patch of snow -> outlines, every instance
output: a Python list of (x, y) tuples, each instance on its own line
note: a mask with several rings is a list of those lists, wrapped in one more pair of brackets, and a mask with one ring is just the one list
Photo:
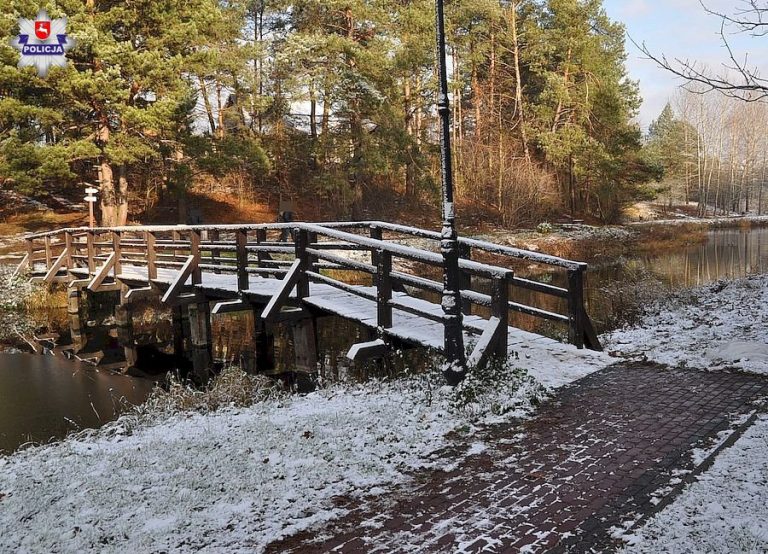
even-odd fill
[[(452, 431), (467, 434), (474, 429), (466, 413), (456, 409), (448, 389), (428, 386), (415, 378), (391, 383), (339, 385), (307, 395), (268, 400), (246, 409), (232, 409), (210, 414), (181, 414), (154, 425), (133, 427), (136, 422), (127, 417), (99, 431), (0, 459), (0, 552), (33, 551), (196, 551), (259, 552), (269, 543), (343, 515), (345, 511), (332, 502), (334, 498), (387, 494), (394, 484), (406, 482), (414, 469), (442, 467), (440, 456), (430, 456), (449, 443), (445, 436)], [(519, 418), (527, 407), (529, 390), (500, 387), (498, 402), (519, 406), (508, 415)], [(486, 446), (477, 442), (468, 453), (480, 453)]]
[(601, 337), (607, 350), (629, 358), (646, 359), (674, 366), (685, 366), (706, 369), (734, 368), (768, 375), (768, 276), (762, 275), (729, 282), (720, 282), (677, 294), (650, 307), (639, 323), (607, 334)]

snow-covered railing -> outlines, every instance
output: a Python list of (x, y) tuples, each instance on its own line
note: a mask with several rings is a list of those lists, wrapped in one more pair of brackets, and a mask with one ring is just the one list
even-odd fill
[[(566, 286), (561, 287), (514, 275), (509, 280), (510, 286), (565, 300), (568, 312), (563, 314), (519, 302), (509, 301), (509, 310), (537, 318), (567, 324), (569, 331), (569, 342), (581, 348), (585, 346), (594, 350), (602, 350), (601, 345), (585, 307), (584, 298), (585, 275), (588, 268), (588, 264), (559, 257), (493, 243), (476, 239), (459, 237), (460, 255), (465, 260), (471, 259), (474, 255), (484, 255), (505, 266), (508, 260), (520, 261), (549, 267), (556, 271), (564, 271)], [(408, 226), (379, 221), (324, 223), (323, 225), (334, 228), (367, 233), (381, 239), (385, 238), (384, 231), (388, 232), (390, 241), (410, 238), (425, 239), (434, 243), (434, 249), (439, 248), (441, 233)]]
[[(440, 241), (440, 233), (383, 222), (366, 222), (254, 224), (250, 225), (168, 225), (103, 228), (70, 228), (27, 236), (27, 252), (23, 264), (48, 281), (72, 279), (69, 270), (87, 267), (89, 275), (96, 273), (119, 275), (122, 265), (144, 266), (149, 281), (157, 278), (158, 269), (175, 269), (179, 277), (163, 298), (171, 299), (189, 278), (194, 285), (202, 283), (202, 272), (237, 274), (237, 292), (248, 291), (250, 275), (283, 279), (287, 288), (283, 301), (295, 287), (300, 299), (309, 295), (309, 282), (321, 283), (378, 303), (378, 326), (385, 329), (392, 325), (392, 310), (397, 309), (433, 321), (443, 322), (443, 314), (430, 311), (393, 292), (404, 291), (406, 286), (439, 295), (443, 292), (443, 281), (429, 277), (438, 273), (428, 268), (442, 267), (443, 257), (435, 248), (409, 246), (392, 239), (405, 236)], [(583, 304), (583, 281), (586, 264), (472, 239), (460, 239), (462, 284), (460, 293), (465, 314), (473, 313), (472, 306), (481, 306), (506, 329), (509, 310), (568, 325), (570, 341), (580, 347), (600, 348)], [(557, 267), (568, 272), (567, 287), (560, 287), (516, 276), (510, 267), (471, 259), (474, 253), (486, 253), (490, 259), (501, 256)], [(557, 313), (509, 299), (509, 287), (516, 287), (567, 300), (568, 314)], [(373, 287), (349, 284), (364, 274)], [(469, 319), (474, 331), (484, 331)], [(483, 285), (482, 290), (473, 289), (475, 283)]]

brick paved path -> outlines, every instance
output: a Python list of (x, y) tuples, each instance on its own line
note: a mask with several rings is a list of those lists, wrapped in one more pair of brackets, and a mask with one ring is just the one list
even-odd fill
[(679, 476), (694, 469), (690, 454), (692, 447), (709, 443), (720, 431), (737, 428), (732, 417), (756, 410), (753, 401), (768, 394), (768, 379), (736, 373), (714, 373), (623, 364), (600, 371), (565, 389), (541, 407), (536, 417), (521, 424), (501, 425), (484, 430), (480, 435), (488, 449), (463, 459), (447, 471), (426, 472), (415, 476), (415, 482), (388, 495), (358, 501), (339, 499), (339, 505), (350, 510), (347, 516), (325, 527), (270, 545), (271, 552), (491, 552), (606, 551), (615, 546), (610, 528), (651, 513), (664, 495), (673, 495), (681, 486)]

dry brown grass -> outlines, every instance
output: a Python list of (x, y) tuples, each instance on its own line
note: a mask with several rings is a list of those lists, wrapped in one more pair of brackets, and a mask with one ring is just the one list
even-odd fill
[(80, 226), (87, 225), (87, 215), (79, 212), (63, 213), (56, 213), (52, 211), (3, 215), (0, 219), (0, 239), (10, 238), (9, 242), (0, 244), (0, 255), (5, 255), (23, 252), (25, 248), (25, 244), (20, 235), (28, 233), (46, 231), (59, 228)]
[(238, 368), (231, 367), (225, 369), (218, 375), (202, 390), (185, 383), (174, 377), (170, 378), (167, 387), (156, 387), (146, 402), (141, 406), (136, 408), (139, 415), (154, 415), (171, 414), (193, 411), (207, 413), (228, 407), (246, 407), (265, 399), (281, 396), (286, 393), (275, 381), (263, 376), (247, 374)]
[(24, 300), (24, 306), (27, 311), (31, 312), (48, 310), (53, 309), (62, 309), (67, 307), (67, 294), (65, 289), (59, 287), (51, 288), (41, 286), (35, 288)]

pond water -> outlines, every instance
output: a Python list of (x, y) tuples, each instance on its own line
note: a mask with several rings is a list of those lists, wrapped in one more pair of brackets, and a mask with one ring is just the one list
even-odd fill
[[(117, 417), (126, 404), (136, 404), (144, 400), (154, 384), (151, 380), (117, 375), (59, 357), (24, 354), (0, 354), (0, 451), (11, 452), (26, 442), (46, 442), (82, 428), (97, 427)], [(714, 229), (703, 242), (660, 251), (633, 255), (592, 264), (588, 273), (586, 295), (589, 311), (599, 333), (621, 322), (617, 315), (640, 302), (657, 297), (667, 290), (702, 285), (722, 279), (731, 279), (768, 271), (768, 229)], [(367, 370), (350, 368), (338, 363), (353, 343), (368, 339), (364, 332), (352, 324), (336, 318), (327, 318), (319, 322), (318, 329), (322, 374), (331, 379), (340, 377), (365, 378)], [(214, 354), (223, 363), (243, 363), (244, 357), (254, 349), (250, 331), (254, 325), (247, 315), (232, 316), (230, 320), (214, 322)], [(511, 290), (511, 299), (565, 314), (565, 307), (559, 300), (527, 291)], [(542, 325), (541, 321), (519, 315), (511, 319), (515, 325), (554, 336), (563, 336), (566, 331), (563, 327)], [(564, 286), (565, 275), (543, 273), (540, 268), (515, 268), (518, 274)], [(278, 335), (277, 369), (287, 369), (291, 359), (291, 338)], [(414, 350), (404, 363), (413, 367), (423, 366), (429, 357)], [(150, 318), (153, 340), (160, 340), (162, 327), (155, 318)], [(635, 292), (648, 289), (645, 297)]]
[(43, 443), (81, 429), (98, 427), (115, 418), (130, 405), (137, 405), (145, 400), (154, 385), (150, 380), (134, 379), (99, 371), (83, 364), (56, 357), (31, 354), (0, 354), (0, 452), (11, 452), (26, 443)]

